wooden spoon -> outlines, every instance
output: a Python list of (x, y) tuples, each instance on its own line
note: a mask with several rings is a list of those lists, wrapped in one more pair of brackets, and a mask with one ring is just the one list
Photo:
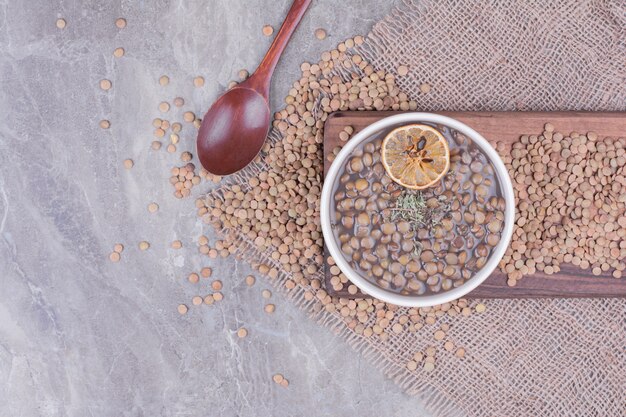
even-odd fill
[(262, 148), (270, 126), (269, 91), (271, 78), (276, 65), (290, 38), (312, 0), (295, 0), (292, 5), (281, 27), (263, 60), (255, 72), (246, 80), (225, 93), (213, 104), (204, 117), (197, 138), (197, 153), (203, 167), (211, 173), (218, 175), (227, 175), (239, 171), (251, 162)]

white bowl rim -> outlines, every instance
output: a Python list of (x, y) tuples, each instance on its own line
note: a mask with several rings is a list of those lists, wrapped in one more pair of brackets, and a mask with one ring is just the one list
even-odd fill
[[(507, 170), (498, 154), (485, 138), (473, 129), (461, 122), (452, 118), (434, 113), (414, 112), (408, 112), (386, 117), (371, 124), (353, 136), (337, 155), (324, 179), (320, 205), (321, 225), (326, 247), (340, 269), (352, 283), (365, 293), (386, 302), (405, 307), (428, 307), (452, 301), (462, 297), (472, 291), (479, 285), (493, 272), (503, 256), (510, 242), (512, 236), (515, 212), (515, 202), (512, 183)], [(336, 241), (332, 230), (330, 217), (333, 186), (340, 169), (356, 147), (364, 141), (380, 131), (395, 125), (420, 122), (440, 124), (458, 131), (472, 140), (486, 155), (494, 167), (500, 183), (502, 193), (505, 199), (505, 222), (500, 241), (494, 250), (486, 264), (461, 286), (448, 291), (427, 295), (404, 295), (383, 289), (363, 277), (353, 269), (344, 258)]]

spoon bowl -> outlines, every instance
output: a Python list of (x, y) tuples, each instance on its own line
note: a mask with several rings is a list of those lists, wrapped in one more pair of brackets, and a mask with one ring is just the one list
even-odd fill
[(270, 110), (265, 97), (254, 89), (246, 86), (246, 82), (228, 91), (215, 102), (204, 117), (198, 135), (197, 146), (200, 162), (207, 170), (216, 175), (226, 175), (239, 171), (255, 158), (262, 147), (268, 132), (270, 123)]

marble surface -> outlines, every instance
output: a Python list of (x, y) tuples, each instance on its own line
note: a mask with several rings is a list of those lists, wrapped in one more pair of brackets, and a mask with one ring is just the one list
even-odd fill
[[(195, 242), (200, 234), (211, 232), (196, 219), (193, 199), (175, 200), (168, 180), (170, 167), (178, 161), (175, 155), (150, 150), (152, 118), (159, 116), (158, 103), (180, 95), (186, 99), (185, 109), (201, 114), (243, 67), (252, 71), (271, 41), (260, 34), (263, 24), (279, 25), (290, 4), (290, 0), (218, 0), (86, 1), (0, 0), (0, 251), (0, 416), (331, 416), (424, 415), (419, 399), (409, 397), (343, 342), (278, 295), (271, 297), (278, 311), (272, 315), (264, 314), (261, 290), (270, 287), (261, 279), (250, 289), (242, 281), (251, 269), (233, 259), (210, 260), (198, 254)], [(271, 97), (274, 110), (298, 75), (300, 61), (316, 59), (320, 52), (351, 35), (366, 34), (373, 23), (389, 12), (394, 2), (383, 0), (314, 1), (278, 68)], [(185, 281), (187, 273), (208, 265), (224, 283), (225, 300), (215, 306), (192, 307), (191, 296), (209, 291), (206, 281), (194, 287)], [(107, 256), (116, 241), (125, 245), (121, 263), (110, 263)], [(287, 389), (275, 385), (270, 377), (279, 371), (291, 381)], [(193, 149), (193, 130), (183, 130), (181, 149)], [(316, 27), (326, 27), (330, 36), (321, 42), (312, 35)], [(97, 82), (105, 77), (114, 83), (111, 92), (101, 92)], [(204, 88), (193, 88), (192, 79), (198, 74), (207, 78)], [(129, 23), (124, 30), (117, 29), (113, 21), (122, 15)], [(191, 307), (186, 316), (179, 316), (176, 307), (183, 301)], [(168, 87), (160, 87), (156, 81), (164, 73), (172, 79)], [(186, 247), (176, 252), (168, 244), (179, 237)], [(143, 239), (153, 244), (147, 252), (140, 252), (136, 244)], [(238, 339), (235, 331), (242, 325), (250, 331), (246, 339)], [(125, 170), (121, 162), (127, 157), (136, 161), (133, 170)], [(126, 55), (119, 59), (112, 56), (115, 47), (125, 47)], [(154, 200), (161, 209), (150, 215), (145, 207)], [(54, 24), (58, 17), (66, 18), (67, 27), (60, 31)], [(98, 128), (100, 118), (112, 121), (109, 131)], [(178, 108), (167, 117), (182, 119)]]

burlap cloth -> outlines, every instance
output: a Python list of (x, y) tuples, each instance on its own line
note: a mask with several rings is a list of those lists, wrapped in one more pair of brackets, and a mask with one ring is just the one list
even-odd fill
[[(505, 1), (405, 0), (397, 9), (375, 26), (359, 52), (377, 68), (393, 73), (400, 64), (410, 67), (409, 76), (397, 78), (398, 85), (425, 111), (450, 110), (587, 110), (626, 111), (626, 5), (623, 1), (577, 0), (543, 1), (515, 0)], [(391, 334), (388, 341), (363, 337), (347, 327), (339, 312), (326, 312), (315, 297), (306, 301), (304, 294), (309, 288), (300, 286), (288, 291), (282, 286), (291, 274), (275, 269), (269, 280), (300, 307), (310, 312), (313, 318), (334, 331), (375, 364), (409, 394), (418, 395), (435, 415), (516, 416), (624, 416), (626, 411), (626, 299), (576, 299), (486, 300), (487, 312), (466, 317), (444, 319), (452, 325), (448, 336), (468, 352), (462, 360), (451, 354), (438, 356), (435, 372), (409, 371), (405, 365), (414, 352), (432, 344), (432, 329), (414, 333)], [(271, 250), (260, 254), (254, 245), (235, 229), (223, 229), (238, 243), (237, 254), (254, 265), (279, 266), (271, 258)], [(233, 183), (246, 184), (247, 179), (268, 168), (260, 161), (226, 182), (214, 195), (218, 196)], [(429, 94), (420, 93), (419, 85), (426, 81), (433, 87)], [(280, 140), (276, 131), (270, 133), (269, 144)]]

